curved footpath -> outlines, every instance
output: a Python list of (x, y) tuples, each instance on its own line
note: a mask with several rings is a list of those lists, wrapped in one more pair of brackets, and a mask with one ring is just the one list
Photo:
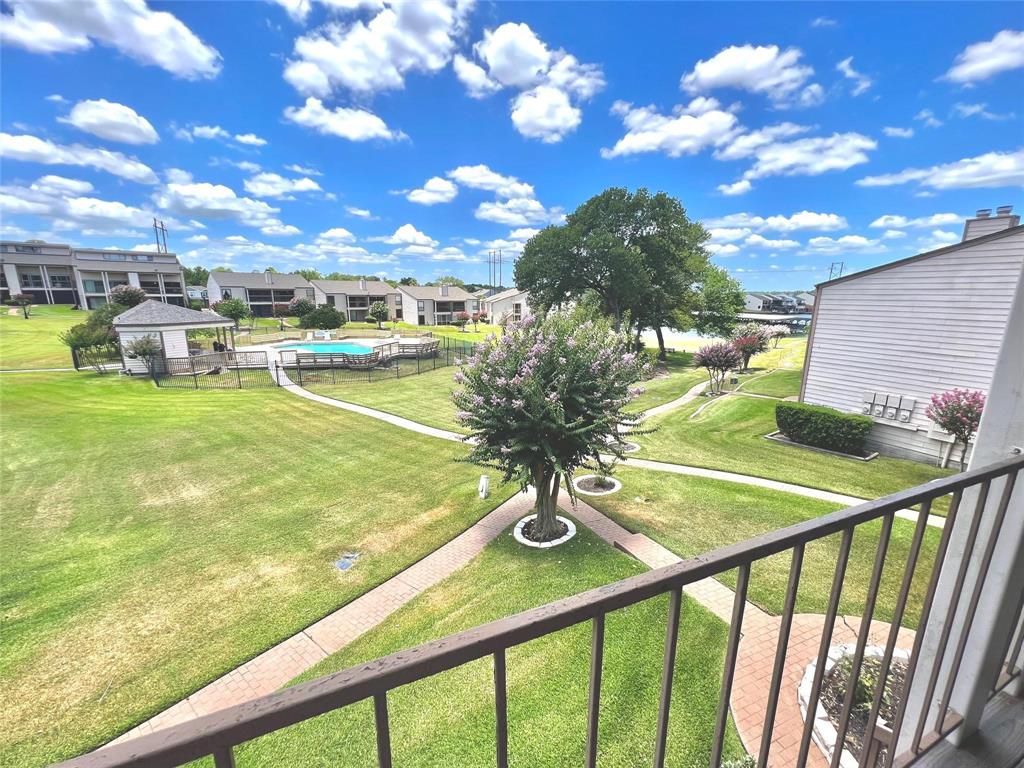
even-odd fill
[[(849, 506), (861, 504), (868, 500), (862, 498), (745, 474), (638, 458), (622, 459), (621, 464), (643, 469), (712, 479), (744, 484)], [(298, 396), (318, 403), (368, 416), (420, 434), (456, 442), (467, 442), (467, 437), (459, 433), (427, 426), (406, 418), (313, 393), (293, 383), (284, 372), (278, 369), (277, 376), (282, 388)], [(647, 411), (644, 418), (647, 419), (681, 407), (698, 397), (706, 385), (702, 383), (693, 387), (683, 396)], [(898, 518), (916, 522), (919, 513), (905, 508), (895, 513)], [(938, 528), (944, 527), (945, 517), (929, 514), (928, 525)], [(603, 457), (610, 460), (610, 456)]]

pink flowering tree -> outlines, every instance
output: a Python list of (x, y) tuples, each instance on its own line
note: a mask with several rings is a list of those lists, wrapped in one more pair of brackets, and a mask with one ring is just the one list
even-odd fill
[(516, 481), (524, 489), (532, 484), (536, 490), (536, 519), (528, 535), (538, 542), (558, 538), (565, 530), (556, 517), (557, 501), (561, 482), (575, 503), (572, 476), (579, 468), (590, 465), (607, 472), (610, 465), (601, 458), (602, 451), (617, 459), (623, 456), (627, 437), (636, 433), (639, 414), (625, 411), (628, 402), (644, 391), (634, 385), (645, 375), (646, 365), (641, 357), (633, 352), (627, 334), (614, 332), (608, 319), (591, 319), (580, 311), (551, 311), (543, 320), (531, 317), (509, 324), (499, 340), (490, 334), (454, 376), (460, 387), (453, 394), (459, 422), (469, 428), (474, 445), (467, 460), (502, 471), (505, 481)]
[(774, 324), (766, 326), (764, 331), (773, 348), (777, 348), (781, 339), (788, 337), (791, 333), (789, 326), (781, 324)]
[(966, 469), (965, 458), (969, 442), (972, 436), (978, 429), (985, 403), (985, 396), (982, 392), (963, 389), (954, 389), (943, 393), (932, 395), (930, 404), (926, 410), (926, 415), (942, 429), (954, 436), (954, 448), (958, 442), (962, 444), (960, 459), (961, 468)]
[(711, 394), (721, 393), (726, 374), (731, 370), (737, 369), (743, 362), (740, 352), (731, 344), (723, 342), (719, 342), (701, 347), (695, 354), (693, 358), (694, 364), (707, 370), (709, 377), (709, 389)]

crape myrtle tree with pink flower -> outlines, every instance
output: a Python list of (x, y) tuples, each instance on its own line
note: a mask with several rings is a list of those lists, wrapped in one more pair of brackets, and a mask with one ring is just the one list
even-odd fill
[(726, 375), (729, 371), (737, 369), (742, 363), (742, 355), (733, 344), (718, 342), (700, 348), (693, 356), (693, 361), (696, 366), (705, 368), (708, 372), (710, 394), (716, 394), (721, 393)]
[(562, 483), (574, 503), (573, 474), (583, 466), (594, 466), (606, 472), (611, 466), (601, 458), (602, 452), (621, 459), (629, 435), (636, 434), (640, 415), (626, 410), (629, 401), (644, 391), (633, 385), (647, 374), (643, 357), (633, 352), (629, 333), (613, 330), (612, 321), (580, 309), (551, 311), (542, 319), (530, 316), (508, 326), (500, 339), (490, 335), (461, 366), (455, 377), (460, 386), (453, 395), (459, 422), (469, 428), (473, 446), (467, 460), (502, 471), (505, 482), (516, 481), (524, 489), (531, 485), (536, 489), (535, 520), (527, 535), (535, 541), (551, 541), (565, 532), (556, 515), (558, 494)]
[(964, 389), (954, 389), (943, 393), (932, 395), (930, 404), (926, 409), (926, 415), (942, 429), (954, 436), (954, 449), (957, 443), (961, 444), (960, 463), (962, 469), (966, 468), (965, 459), (969, 441), (979, 426), (986, 399), (983, 392)]

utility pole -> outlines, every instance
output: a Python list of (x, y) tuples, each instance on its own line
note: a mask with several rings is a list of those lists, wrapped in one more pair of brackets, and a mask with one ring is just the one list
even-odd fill
[(831, 262), (830, 267), (829, 280), (836, 278), (842, 277), (845, 265), (845, 262), (841, 261), (837, 262)]
[(158, 221), (155, 217), (153, 220), (153, 227), (156, 240), (157, 252), (160, 253), (168, 253), (167, 238), (167, 229), (162, 220)]

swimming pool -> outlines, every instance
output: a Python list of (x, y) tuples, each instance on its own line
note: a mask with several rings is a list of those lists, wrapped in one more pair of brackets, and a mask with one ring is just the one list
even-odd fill
[(364, 344), (354, 340), (335, 342), (311, 342), (299, 344), (292, 344), (277, 346), (278, 350), (290, 350), (323, 354), (343, 354), (360, 355), (372, 353), (374, 345), (369, 343)]

